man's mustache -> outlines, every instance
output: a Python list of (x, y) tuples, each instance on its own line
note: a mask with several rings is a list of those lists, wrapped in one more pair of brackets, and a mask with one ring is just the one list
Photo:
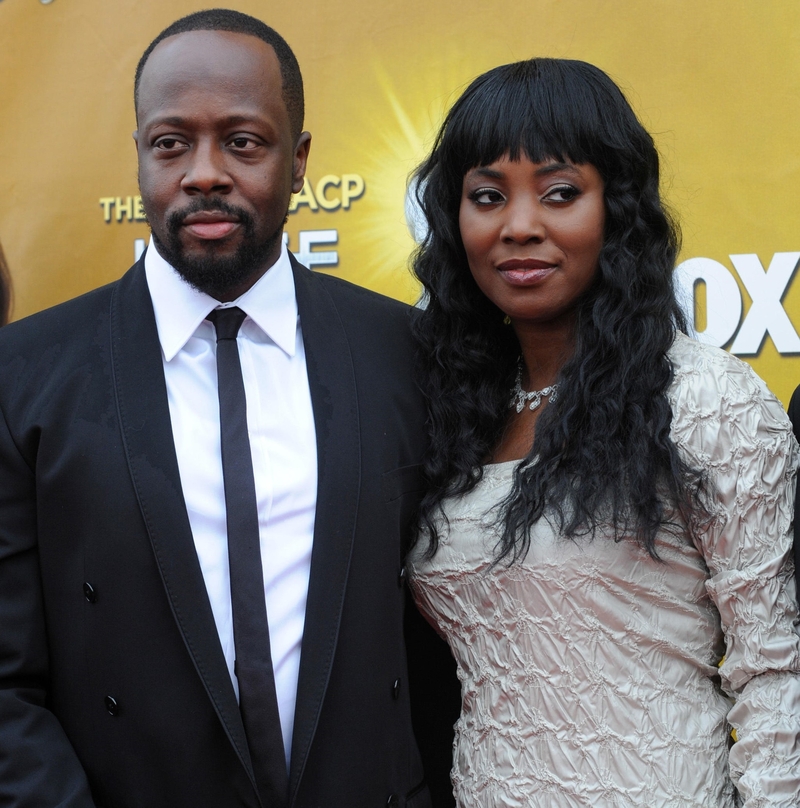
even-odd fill
[(188, 205), (169, 214), (167, 221), (167, 226), (170, 232), (174, 234), (178, 232), (184, 221), (189, 215), (203, 211), (219, 212), (237, 219), (248, 232), (253, 226), (253, 219), (250, 213), (244, 209), (226, 202), (222, 197), (199, 197), (195, 199)]

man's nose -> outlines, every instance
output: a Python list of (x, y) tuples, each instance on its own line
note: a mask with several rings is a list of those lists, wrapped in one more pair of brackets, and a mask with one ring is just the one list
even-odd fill
[(189, 195), (200, 194), (207, 195), (212, 194), (229, 193), (233, 186), (233, 181), (227, 169), (224, 151), (218, 144), (207, 141), (200, 141), (194, 146), (188, 168), (181, 183), (182, 189)]

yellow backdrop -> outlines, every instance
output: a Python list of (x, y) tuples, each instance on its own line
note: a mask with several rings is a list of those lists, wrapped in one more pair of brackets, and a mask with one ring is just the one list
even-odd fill
[[(706, 340), (724, 345), (751, 362), (785, 403), (800, 378), (800, 291), (794, 277), (800, 253), (800, 150), (796, 145), (800, 123), (800, 4), (795, 0), (649, 0), (534, 0), (506, 2), (351, 0), (339, 3), (308, 0), (304, 3), (233, 2), (230, 6), (263, 18), (285, 36), (298, 56), (307, 84), (307, 127), (313, 134), (309, 181), (286, 226), (291, 249), (317, 268), (412, 302), (418, 293), (406, 267), (414, 243), (407, 228), (404, 201), (407, 176), (423, 155), (445, 110), (469, 80), (491, 66), (536, 55), (579, 58), (599, 65), (621, 85), (659, 145), (665, 164), (664, 192), (682, 221), (684, 234), (681, 275), (688, 291), (694, 289), (697, 327)], [(210, 5), (193, 0), (0, 0), (0, 236), (14, 279), (17, 318), (118, 278), (133, 261), (137, 242), (148, 237), (137, 203), (136, 165), (133, 142), (132, 75), (142, 49), (165, 25), (184, 14)]]

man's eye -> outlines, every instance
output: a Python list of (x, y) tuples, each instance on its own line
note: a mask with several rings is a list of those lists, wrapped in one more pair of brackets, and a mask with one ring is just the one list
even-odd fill
[(164, 150), (170, 150), (176, 148), (180, 142), (175, 138), (163, 138), (155, 144), (157, 148)]
[(234, 148), (241, 149), (252, 149), (257, 145), (253, 139), (245, 136), (241, 136), (235, 138), (231, 140), (231, 144)]

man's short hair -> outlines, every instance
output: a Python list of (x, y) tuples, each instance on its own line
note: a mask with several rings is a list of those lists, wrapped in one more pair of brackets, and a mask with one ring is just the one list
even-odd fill
[(296, 57), (287, 43), (276, 31), (261, 21), (249, 15), (229, 9), (209, 9), (187, 15), (174, 22), (162, 31), (150, 44), (144, 52), (136, 68), (134, 86), (134, 100), (138, 121), (138, 94), (141, 77), (144, 67), (154, 48), (165, 38), (190, 31), (222, 31), (252, 35), (260, 39), (272, 47), (279, 62), (282, 81), (282, 96), (288, 113), (293, 139), (297, 138), (302, 130), (304, 117), (304, 96), (302, 76)]

